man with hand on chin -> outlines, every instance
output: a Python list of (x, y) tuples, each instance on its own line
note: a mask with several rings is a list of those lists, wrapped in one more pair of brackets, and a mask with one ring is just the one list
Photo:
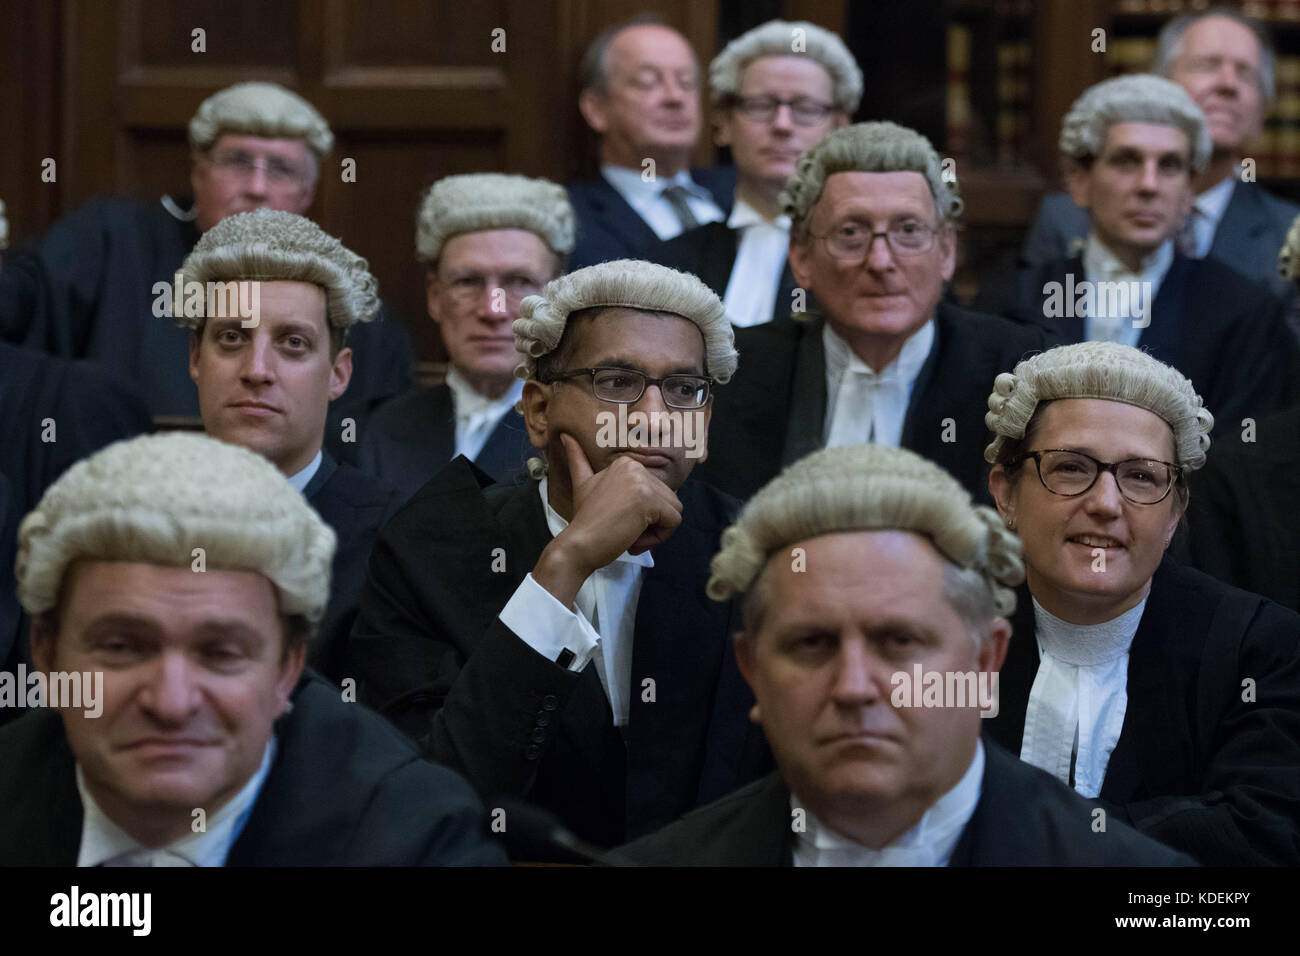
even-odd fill
[(694, 277), (648, 263), (621, 261), (585, 268), (550, 282), (541, 295), (525, 299), (514, 327), (526, 377), (521, 404), (531, 443), (545, 454), (529, 462), (530, 475), (512, 484), (495, 484), (460, 457), (418, 493), (378, 536), (350, 650), (362, 697), (418, 740), (429, 757), (460, 769), (483, 795), (520, 794), (551, 811), (588, 842), (608, 846), (649, 831), (761, 774), (769, 761), (761, 736), (745, 719), (752, 700), (736, 667), (729, 638), (739, 622), (731, 604), (711, 604), (704, 593), (709, 558), (736, 509), (734, 501), (688, 478), (696, 460), (684, 441), (685, 427), (649, 443), (634, 431), (608, 439), (608, 421), (626, 404), (624, 420), (657, 415), (708, 428), (713, 384), (727, 382), (737, 365), (732, 333), (718, 298)]

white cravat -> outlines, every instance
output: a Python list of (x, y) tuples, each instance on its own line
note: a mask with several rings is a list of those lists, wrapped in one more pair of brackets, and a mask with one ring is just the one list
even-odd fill
[[(1097, 237), (1095, 232), (1089, 232), (1082, 254), (1082, 264), (1085, 277), (1094, 287), (1091, 309), (1085, 319), (1085, 336), (1088, 341), (1111, 341), (1136, 347), (1143, 328), (1134, 326), (1134, 320), (1139, 319), (1139, 306), (1145, 307), (1147, 320), (1151, 319), (1154, 300), (1173, 260), (1174, 244), (1172, 239), (1167, 240), (1142, 262), (1139, 273), (1131, 272)], [(1097, 283), (1126, 283), (1127, 308), (1122, 308), (1123, 300), (1112, 303), (1110, 295), (1101, 295)], [(1141, 302), (1134, 301), (1137, 296), (1141, 296)]]
[(985, 758), (982, 742), (977, 739), (975, 756), (961, 779), (929, 808), (915, 826), (879, 850), (869, 849), (830, 830), (807, 810), (791, 792), (792, 819), (797, 818), (799, 809), (804, 811), (805, 832), (797, 833), (792, 855), (794, 867), (835, 866), (903, 866), (930, 867), (947, 865), (966, 825), (974, 813), (981, 797)]
[(667, 240), (682, 233), (681, 221), (662, 191), (670, 185), (681, 186), (686, 192), (686, 202), (699, 224), (723, 220), (725, 216), (708, 190), (694, 181), (686, 169), (669, 178), (643, 179), (641, 170), (605, 164), (601, 166), (601, 174), (641, 217), (660, 239)]
[(499, 398), (489, 398), (476, 391), (454, 366), (448, 369), (446, 383), (451, 391), (455, 416), (455, 446), (454, 455), (462, 455), (473, 461), (482, 450), (495, 427), (522, 396), (523, 381), (515, 379), (507, 392)]
[(790, 217), (782, 215), (772, 220), (766, 219), (744, 200), (737, 197), (727, 224), (728, 229), (739, 230), (737, 253), (724, 297), (725, 313), (733, 325), (745, 327), (765, 323), (773, 318), (777, 295), (788, 252), (789, 243)]
[[(502, 622), (537, 652), (553, 662), (565, 648), (575, 655), (568, 668), (580, 672), (591, 659), (596, 661), (598, 676), (610, 702), (615, 725), (622, 726), (628, 722), (631, 687), (632, 659), (636, 612), (645, 569), (655, 566), (650, 551), (633, 557), (626, 552), (587, 578), (575, 599), (576, 612), (566, 608), (528, 574), (499, 616)], [(548, 479), (542, 478), (538, 485), (550, 534), (557, 537), (569, 523), (551, 507), (548, 497)]]
[(829, 416), (824, 428), (825, 447), (872, 443), (899, 447), (913, 385), (933, 346), (935, 333), (931, 319), (905, 342), (898, 356), (878, 373), (859, 358), (827, 322), (823, 327)]
[(1034, 601), (1035, 633), (1041, 659), (1026, 708), (1021, 759), (1046, 771), (1069, 785), (1072, 756), (1074, 764), (1074, 790), (1089, 798), (1099, 795), (1107, 765), (1122, 730), (1127, 701), (1126, 683), (1130, 647), (1145, 608), (1146, 599), (1110, 622), (1085, 626), (1071, 624), (1053, 616)]
[(83, 825), (77, 867), (105, 866), (218, 867), (223, 865), (248, 816), (273, 763), (276, 751), (276, 740), (273, 734), (266, 746), (259, 768), (233, 798), (206, 819), (205, 830), (188, 834), (163, 847), (154, 849), (145, 848), (108, 817), (95, 800), (85, 783), (81, 765), (76, 766), (76, 780), (83, 808)]

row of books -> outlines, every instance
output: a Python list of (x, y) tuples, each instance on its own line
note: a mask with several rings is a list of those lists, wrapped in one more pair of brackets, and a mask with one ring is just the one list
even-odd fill
[[(1203, 10), (1211, 6), (1210, 0), (1117, 0), (1116, 11), (1121, 14), (1147, 15), (1156, 14), (1168, 15)], [(1246, 15), (1265, 21), (1300, 21), (1300, 0), (1245, 0), (1235, 5)]]
[[(987, 125), (979, 124), (980, 139), (991, 139), (992, 157), (999, 165), (1018, 165), (1029, 152), (1031, 131), (1031, 43), (1027, 38), (1000, 42), (995, 51), (996, 61), (995, 94), (996, 114)], [(948, 151), (955, 156), (967, 157), (976, 149), (978, 118), (972, 100), (970, 72), (972, 36), (970, 28), (955, 23), (949, 25), (947, 37), (946, 124)]]

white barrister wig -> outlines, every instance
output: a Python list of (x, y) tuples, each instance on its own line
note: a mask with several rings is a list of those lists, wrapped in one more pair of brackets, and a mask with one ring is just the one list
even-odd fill
[(722, 300), (696, 276), (642, 260), (615, 260), (583, 268), (550, 281), (539, 295), (524, 297), (513, 327), (517, 349), (523, 359), (515, 374), (522, 379), (535, 375), (537, 359), (557, 349), (571, 313), (591, 308), (612, 307), (672, 313), (697, 324), (704, 338), (706, 374), (719, 384), (729, 381), (738, 363), (732, 326), (725, 316)]
[(1112, 342), (1087, 342), (1054, 347), (1018, 363), (1013, 372), (1003, 372), (996, 377), (984, 421), (995, 436), (983, 455), (990, 464), (996, 462), (1007, 439), (1022, 439), (1039, 403), (1060, 399), (1102, 399), (1140, 407), (1160, 417), (1171, 427), (1175, 440), (1177, 464), (1191, 471), (1204, 465), (1214, 419), (1189, 380), (1176, 369), (1133, 347)]
[(824, 68), (832, 80), (834, 105), (850, 116), (858, 108), (863, 92), (863, 75), (855, 59), (841, 39), (826, 29), (805, 21), (794, 22), (771, 20), (746, 32), (729, 43), (713, 60), (709, 69), (710, 94), (715, 106), (738, 94), (742, 72), (749, 64), (761, 58), (789, 56), (806, 57)]
[(960, 483), (939, 466), (906, 449), (870, 444), (822, 449), (788, 466), (751, 499), (736, 522), (722, 535), (720, 552), (712, 559), (707, 594), (718, 602), (748, 591), (772, 555), (808, 538), (834, 533), (877, 530), (907, 531), (926, 537), (943, 556), (959, 568), (977, 572), (989, 586), (998, 614), (1009, 615), (1015, 608), (1015, 588), (1025, 577), (1020, 541), (992, 508), (975, 504)]
[[(367, 261), (349, 250), (308, 218), (287, 212), (263, 208), (226, 217), (202, 235), (181, 267), (184, 282), (277, 281), (297, 281), (315, 284), (326, 292), (328, 323), (335, 328), (346, 328), (375, 319), (379, 306), (377, 281), (369, 271)], [(176, 315), (178, 324), (198, 329), (204, 317)]]
[(19, 601), (33, 616), (56, 608), (66, 570), (77, 560), (135, 562), (182, 568), (192, 568), (195, 548), (203, 548), (206, 570), (256, 571), (270, 580), (277, 590), (281, 613), (319, 621), (326, 607), (336, 535), (269, 461), (249, 450), (202, 435), (177, 432), (118, 441), (74, 465), (50, 487), (20, 525), (16, 572)]
[(1075, 100), (1062, 123), (1059, 144), (1061, 154), (1076, 159), (1095, 158), (1101, 154), (1110, 126), (1121, 123), (1141, 123), (1172, 126), (1185, 132), (1190, 145), (1192, 171), (1199, 172), (1208, 164), (1213, 147), (1203, 111), (1182, 87), (1165, 78), (1149, 74), (1133, 74), (1111, 78), (1089, 88)]
[(1289, 229), (1283, 246), (1279, 253), (1278, 264), (1279, 274), (1285, 279), (1295, 281), (1300, 275), (1300, 216), (1296, 216)]
[(201, 150), (209, 149), (223, 133), (272, 138), (291, 138), (304, 140), (318, 158), (329, 152), (333, 145), (333, 136), (324, 117), (301, 96), (275, 83), (263, 82), (244, 82), (223, 89), (204, 100), (189, 124), (189, 140), (192, 147)]
[(796, 225), (805, 223), (821, 195), (829, 176), (839, 172), (884, 172), (907, 171), (921, 173), (927, 181), (941, 219), (952, 222), (960, 215), (963, 205), (955, 182), (945, 182), (941, 159), (926, 136), (886, 120), (853, 124), (833, 131), (799, 157), (794, 175), (787, 180), (780, 198), (783, 209)]
[(484, 230), (517, 229), (533, 232), (557, 255), (566, 256), (574, 248), (575, 216), (564, 188), (546, 179), (496, 173), (449, 175), (431, 186), (423, 200), (417, 217), (416, 244), (419, 260), (429, 263), (437, 261), (446, 242), (457, 235)]

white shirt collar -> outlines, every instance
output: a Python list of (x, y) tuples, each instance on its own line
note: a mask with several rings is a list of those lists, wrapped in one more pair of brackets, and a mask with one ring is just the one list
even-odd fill
[(1230, 174), (1218, 183), (1203, 192), (1196, 197), (1194, 203), (1196, 209), (1201, 216), (1211, 224), (1210, 231), (1211, 235), (1222, 217), (1231, 198), (1237, 181), (1236, 176)]
[(823, 324), (823, 340), (828, 374), (833, 373), (837, 382), (848, 369), (887, 380), (893, 378), (909, 383), (913, 381), (923, 365), (933, 346), (935, 333), (933, 318), (909, 337), (894, 360), (878, 373), (859, 358), (848, 343), (834, 331), (829, 321)]
[(668, 186), (675, 185), (683, 187), (689, 194), (697, 198), (712, 201), (712, 194), (694, 181), (688, 170), (684, 169), (671, 177), (656, 177), (649, 180), (643, 179), (642, 170), (606, 164), (600, 167), (601, 174), (634, 208), (656, 200)]
[(1138, 272), (1134, 273), (1099, 239), (1095, 231), (1090, 231), (1082, 253), (1082, 262), (1085, 275), (1094, 281), (1134, 280), (1152, 282), (1153, 296), (1172, 263), (1174, 252), (1174, 242), (1169, 238), (1142, 260)]
[[(558, 514), (549, 503), (548, 490), (548, 478), (544, 475), (539, 482), (538, 489), (543, 505), (548, 528), (553, 537), (557, 536), (568, 526), (568, 521)], [(655, 566), (650, 551), (635, 556), (628, 554), (626, 551), (614, 561), (628, 563), (645, 568), (651, 568)]]
[(454, 411), (457, 418), (470, 419), (478, 415), (500, 416), (514, 406), (521, 396), (524, 383), (521, 379), (514, 379), (509, 389), (500, 398), (490, 398), (478, 392), (454, 366), (449, 366), (445, 381), (452, 394)]
[(792, 791), (790, 803), (793, 812), (804, 811), (805, 831), (797, 834), (793, 855), (795, 866), (947, 866), (966, 825), (974, 813), (982, 793), (985, 758), (982, 742), (977, 739), (974, 758), (957, 784), (937, 800), (925, 813), (915, 826), (879, 850), (872, 850), (844, 837), (827, 827), (802, 805)]
[(761, 226), (777, 229), (788, 234), (791, 227), (791, 220), (789, 216), (782, 214), (773, 219), (768, 219), (764, 217), (746, 201), (737, 195), (734, 201), (731, 213), (727, 220), (727, 227), (734, 230), (754, 226)]
[(160, 848), (150, 849), (143, 846), (106, 815), (87, 787), (80, 763), (76, 768), (76, 780), (83, 808), (83, 825), (77, 867), (92, 867), (101, 864), (124, 866), (195, 866), (218, 867), (223, 865), (268, 775), (276, 754), (276, 740), (273, 734), (266, 746), (260, 766), (235, 796), (205, 820), (205, 830), (190, 833)]
[(306, 487), (310, 482), (320, 467), (323, 460), (323, 450), (319, 450), (313, 459), (304, 469), (287, 479), (292, 486), (300, 493), (304, 492)]

